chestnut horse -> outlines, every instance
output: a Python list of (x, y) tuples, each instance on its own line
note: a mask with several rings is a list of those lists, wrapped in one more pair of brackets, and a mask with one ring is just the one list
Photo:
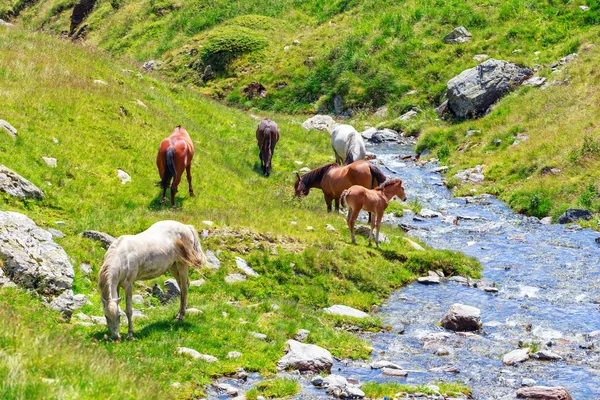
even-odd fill
[(256, 133), (256, 138), (260, 152), (259, 156), (261, 161), (261, 166), (264, 176), (267, 177), (270, 175), (271, 167), (271, 162), (275, 147), (280, 137), (279, 129), (277, 124), (266, 117), (259, 124)]
[(187, 131), (179, 125), (174, 130), (169, 137), (165, 139), (161, 142), (156, 162), (161, 180), (159, 183), (163, 190), (161, 205), (166, 201), (166, 191), (169, 185), (171, 185), (171, 205), (175, 207), (175, 195), (184, 170), (186, 170), (190, 196), (194, 196), (192, 185), (191, 168), (192, 161), (194, 154), (194, 145)]
[(371, 218), (371, 227), (369, 235), (369, 245), (371, 245), (374, 228), (378, 229), (374, 240), (379, 248), (379, 234), (382, 218), (390, 200), (396, 196), (405, 202), (406, 196), (401, 179), (392, 179), (385, 182), (372, 191), (359, 185), (355, 185), (344, 191), (341, 196), (341, 202), (343, 207), (348, 207), (347, 223), (350, 231), (352, 241), (355, 245), (354, 225), (361, 209), (370, 212), (375, 213), (375, 218)]
[(323, 191), (328, 212), (332, 212), (332, 201), (335, 200), (335, 209), (339, 212), (339, 200), (343, 191), (354, 185), (359, 185), (368, 188), (372, 188), (376, 187), (384, 182), (386, 178), (384, 174), (374, 165), (364, 160), (360, 160), (345, 166), (340, 166), (334, 163), (328, 164), (305, 174), (301, 177), (297, 173), (297, 180), (294, 187), (296, 196), (300, 197), (308, 195), (311, 188), (318, 188)]

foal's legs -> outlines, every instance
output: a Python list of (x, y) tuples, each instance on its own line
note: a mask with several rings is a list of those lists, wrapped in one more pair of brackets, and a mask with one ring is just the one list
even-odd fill
[(377, 227), (376, 239), (375, 239), (377, 247), (379, 247), (380, 242), (379, 241), (379, 237), (380, 229), (382, 218), (384, 214), (384, 211), (380, 211), (382, 212), (377, 212), (376, 217), (376, 229)]
[(134, 330), (133, 329), (133, 319), (132, 294), (133, 290), (131, 282), (127, 282), (124, 287), (126, 298), (126, 314), (128, 321), (128, 334), (127, 339), (133, 339)]
[[(374, 235), (374, 231), (376, 224), (376, 218), (372, 217), (374, 218), (371, 218), (370, 225), (371, 228), (369, 234), (369, 246), (373, 245), (372, 244), (372, 238)], [(376, 245), (377, 243), (377, 237), (376, 239)], [(369, 214), (371, 214), (370, 212)]]
[(194, 193), (192, 185), (191, 166), (191, 161), (186, 167), (186, 171), (188, 184), (189, 188), (189, 193), (191, 197), (194, 197)]
[(356, 210), (352, 209), (353, 208), (348, 207), (348, 212), (347, 221), (349, 228), (351, 236), (352, 244), (356, 244), (354, 229), (355, 222), (357, 218), (360, 211), (360, 207)]

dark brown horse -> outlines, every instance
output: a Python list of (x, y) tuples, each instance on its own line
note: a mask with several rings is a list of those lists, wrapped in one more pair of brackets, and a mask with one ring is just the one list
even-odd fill
[(374, 165), (364, 160), (360, 160), (345, 166), (340, 166), (334, 163), (318, 168), (302, 176), (297, 175), (297, 180), (294, 187), (296, 196), (300, 197), (308, 195), (311, 188), (318, 188), (323, 191), (328, 212), (332, 212), (332, 201), (335, 200), (335, 209), (339, 212), (339, 202), (342, 192), (354, 185), (359, 185), (369, 189), (374, 188), (383, 183), (386, 179), (385, 175)]
[(272, 158), (276, 144), (279, 140), (280, 136), (278, 125), (274, 122), (267, 118), (264, 118), (259, 124), (256, 132), (256, 136), (260, 153), (261, 166), (264, 176), (267, 177), (270, 175)]
[(171, 205), (175, 207), (175, 195), (184, 170), (186, 170), (190, 196), (194, 196), (192, 185), (191, 168), (192, 161), (194, 154), (194, 145), (189, 135), (185, 129), (178, 125), (168, 138), (164, 139), (161, 143), (157, 157), (157, 165), (161, 179), (160, 184), (163, 190), (163, 195), (161, 200), (161, 204), (166, 201), (166, 191), (169, 185), (171, 185)]

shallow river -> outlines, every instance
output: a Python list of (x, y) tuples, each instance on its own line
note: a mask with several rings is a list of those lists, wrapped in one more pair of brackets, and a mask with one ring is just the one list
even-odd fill
[[(458, 225), (443, 222), (441, 217), (414, 220), (415, 214), (407, 213), (401, 218), (386, 220), (391, 224), (408, 226), (410, 235), (435, 248), (460, 251), (479, 260), (484, 267), (482, 280), (470, 282), (469, 286), (445, 280), (439, 285), (411, 284), (394, 293), (380, 309), (379, 316), (394, 329), (389, 332), (366, 335), (375, 349), (369, 363), (378, 360), (389, 360), (411, 371), (406, 378), (386, 377), (363, 362), (336, 363), (332, 372), (361, 381), (393, 382), (417, 384), (445, 381), (459, 381), (472, 388), (475, 399), (513, 399), (524, 378), (533, 380), (539, 385), (566, 387), (575, 400), (600, 400), (600, 337), (591, 340), (585, 335), (600, 328), (600, 249), (594, 240), (599, 234), (591, 230), (557, 225), (542, 225), (539, 220), (514, 213), (500, 201), (492, 197), (454, 198), (442, 182), (443, 176), (431, 171), (436, 165), (417, 166), (398, 158), (398, 154), (411, 154), (412, 148), (382, 145), (371, 149), (389, 169), (383, 169), (386, 175), (403, 178), (409, 202), (415, 199), (425, 208), (458, 218)], [(453, 334), (442, 340), (428, 341), (426, 335), (445, 330), (437, 325), (453, 303), (460, 303), (480, 308), (484, 326), (481, 334), (469, 338)], [(502, 355), (518, 348), (519, 341), (537, 344), (561, 355), (562, 361), (540, 361), (532, 359), (513, 367), (503, 366)], [(304, 380), (302, 398), (326, 397), (324, 392), (313, 388)], [(447, 366), (457, 368), (459, 373), (429, 373), (429, 369)], [(441, 346), (451, 353), (445, 356), (434, 355)], [(487, 293), (483, 288), (497, 286), (498, 293)]]

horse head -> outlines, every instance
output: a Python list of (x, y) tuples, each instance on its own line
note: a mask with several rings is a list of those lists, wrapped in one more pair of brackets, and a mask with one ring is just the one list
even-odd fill
[(402, 180), (398, 180), (398, 182), (394, 184), (394, 190), (395, 196), (402, 200), (402, 201), (406, 201), (407, 197), (405, 191), (403, 187)]
[(300, 198), (309, 194), (310, 189), (311, 188), (306, 186), (303, 182), (301, 177), (300, 177), (299, 173), (296, 173), (297, 177), (297, 179), (294, 186), (295, 192), (295, 197)]
[(108, 299), (101, 298), (103, 305), (104, 312), (109, 330), (111, 335), (111, 339), (116, 340), (120, 340), (120, 335), (119, 331), (120, 327), (120, 312), (119, 305), (121, 298), (106, 300)]

